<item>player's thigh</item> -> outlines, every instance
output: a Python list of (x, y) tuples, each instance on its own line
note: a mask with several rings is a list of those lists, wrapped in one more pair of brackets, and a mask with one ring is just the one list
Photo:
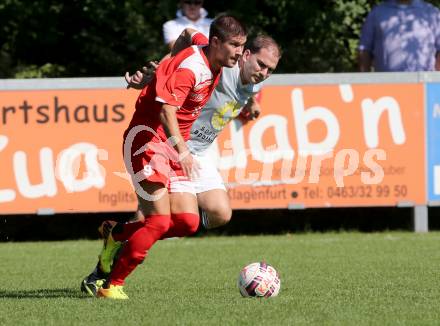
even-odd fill
[(138, 209), (137, 216), (139, 213), (142, 214), (138, 216), (139, 220), (142, 216), (155, 215), (170, 215), (170, 199), (167, 188), (163, 184), (159, 183), (154, 183), (144, 180), (140, 182), (136, 188), (136, 192), (138, 200)]
[(194, 193), (184, 192), (172, 192), (169, 194), (171, 210), (171, 213), (175, 214), (180, 213), (192, 213), (198, 215), (198, 211), (197, 198)]
[(205, 191), (197, 194), (197, 199), (199, 207), (208, 213), (209, 216), (218, 216), (224, 219), (229, 219), (231, 212), (230, 201), (228, 195), (226, 191), (222, 189), (213, 189), (211, 190)]
[(197, 198), (195, 189), (192, 181), (188, 180), (188, 178), (176, 177), (172, 177), (170, 180), (169, 194), (170, 198), (171, 213), (175, 214), (180, 213), (189, 213), (198, 214)]

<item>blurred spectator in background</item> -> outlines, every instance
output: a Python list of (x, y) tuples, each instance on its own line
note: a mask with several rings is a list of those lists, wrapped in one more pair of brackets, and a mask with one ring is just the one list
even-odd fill
[(421, 0), (386, 0), (374, 7), (367, 17), (362, 28), (359, 49), (359, 69), (363, 72), (371, 71), (373, 65), (374, 71), (381, 72), (404, 71), (427, 71), (440, 70), (440, 59), (438, 54), (440, 50), (440, 10), (434, 6)]
[(173, 48), (174, 43), (185, 28), (192, 28), (197, 30), (202, 33), (207, 37), (209, 37), (209, 30), (212, 19), (207, 18), (208, 13), (203, 7), (203, 0), (180, 0), (180, 8), (176, 14), (177, 18), (166, 22), (163, 26), (164, 41), (169, 46), (169, 50)]

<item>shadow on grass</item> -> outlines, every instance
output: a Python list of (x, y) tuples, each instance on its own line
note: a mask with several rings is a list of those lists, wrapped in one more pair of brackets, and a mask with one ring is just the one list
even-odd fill
[(25, 299), (32, 299), (39, 298), (43, 299), (50, 298), (69, 298), (86, 299), (91, 297), (81, 292), (77, 289), (67, 288), (62, 288), (60, 289), (45, 289), (23, 290), (8, 290), (0, 289), (0, 298)]

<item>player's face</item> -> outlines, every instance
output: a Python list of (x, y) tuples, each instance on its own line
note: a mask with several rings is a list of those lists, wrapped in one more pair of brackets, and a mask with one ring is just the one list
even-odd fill
[(246, 42), (246, 36), (234, 36), (223, 42), (217, 39), (216, 53), (217, 53), (216, 57), (218, 62), (220, 66), (233, 67), (237, 62), (243, 53), (244, 45)]
[(248, 50), (245, 51), (242, 58), (243, 62), (242, 68), (242, 78), (244, 83), (252, 83), (254, 84), (262, 82), (270, 76), (276, 68), (279, 58), (277, 50), (271, 47), (267, 48), (263, 48), (258, 52), (253, 54)]

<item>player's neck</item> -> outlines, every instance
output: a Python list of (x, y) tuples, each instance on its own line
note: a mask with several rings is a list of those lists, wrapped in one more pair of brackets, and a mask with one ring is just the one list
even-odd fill
[(239, 67), (239, 74), (241, 82), (242, 85), (246, 85), (250, 83), (250, 81), (248, 80), (246, 80), (246, 78), (244, 74), (244, 63), (242, 58), (241, 56), (238, 63)]

